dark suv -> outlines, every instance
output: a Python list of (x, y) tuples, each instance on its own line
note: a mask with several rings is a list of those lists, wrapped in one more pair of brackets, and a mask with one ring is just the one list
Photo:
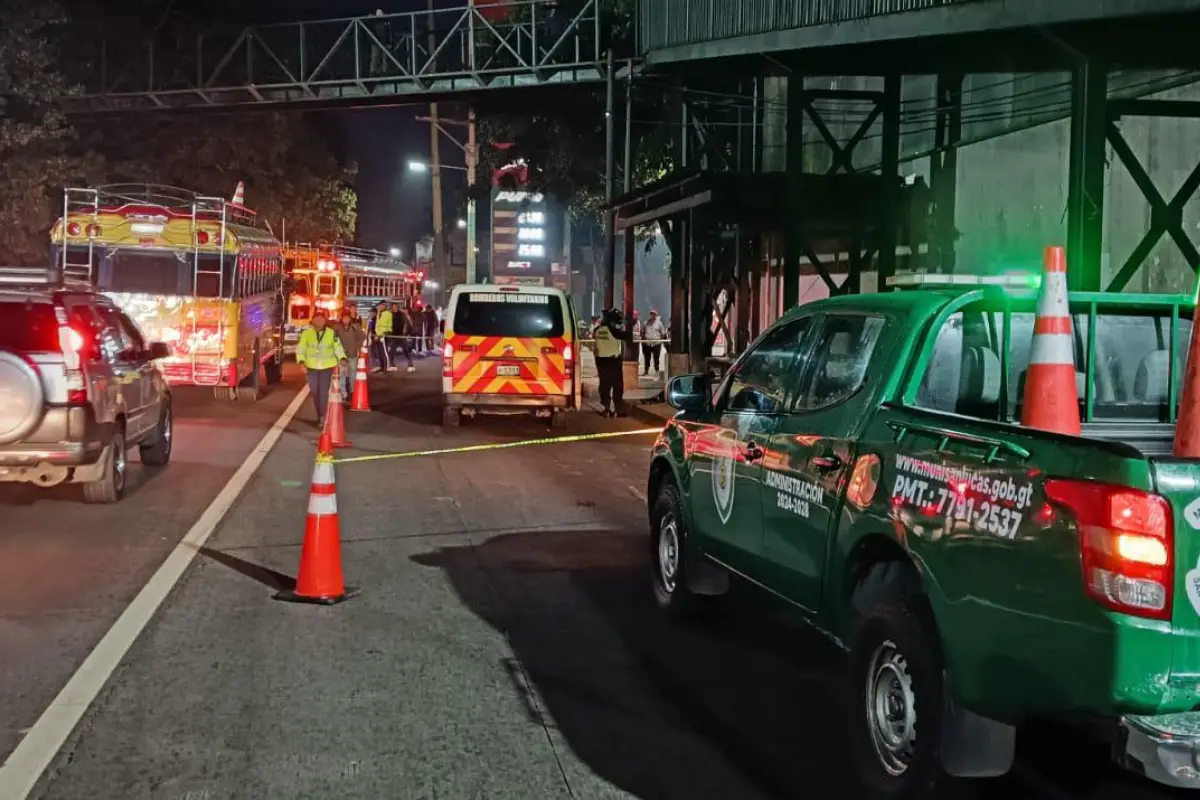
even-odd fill
[(0, 426), (0, 482), (22, 482), (45, 487), (67, 482), (82, 484), (85, 499), (96, 504), (119, 501), (126, 487), (128, 449), (137, 444), (143, 465), (166, 466), (171, 454), (172, 438), (171, 398), (166, 382), (153, 361), (170, 354), (164, 343), (147, 343), (135, 323), (103, 295), (87, 285), (63, 281), (55, 270), (0, 267)]

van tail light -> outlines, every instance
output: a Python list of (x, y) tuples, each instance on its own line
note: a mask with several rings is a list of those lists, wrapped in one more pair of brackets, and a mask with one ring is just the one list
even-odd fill
[(1086, 592), (1093, 600), (1115, 611), (1149, 619), (1170, 620), (1174, 585), (1174, 563), (1173, 519), (1170, 503), (1161, 496), (1126, 487), (1090, 481), (1050, 479), (1044, 484), (1047, 500), (1066, 509), (1074, 516), (1078, 532)]
[(453, 366), (454, 346), (449, 342), (445, 342), (443, 349), (443, 364), (442, 377), (453, 377)]

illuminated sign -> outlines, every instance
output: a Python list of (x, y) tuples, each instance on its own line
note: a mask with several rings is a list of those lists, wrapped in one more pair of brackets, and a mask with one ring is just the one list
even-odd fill
[(539, 192), (532, 192), (504, 190), (496, 193), (494, 202), (519, 204), (524, 203), (538, 204), (544, 202), (544, 195)]
[(527, 244), (523, 243), (518, 246), (518, 256), (528, 258), (541, 258), (545, 256), (545, 246), (540, 244)]

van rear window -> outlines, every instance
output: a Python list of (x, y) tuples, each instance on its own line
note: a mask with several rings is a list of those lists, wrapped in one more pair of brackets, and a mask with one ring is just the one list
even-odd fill
[(0, 327), (0, 349), (21, 353), (36, 352), (56, 352), (60, 350), (59, 327), (53, 306), (49, 303), (5, 302), (0, 304), (0, 320), (4, 320)]
[(563, 304), (558, 296), (545, 294), (523, 293), (479, 293), (463, 293), (458, 298), (452, 314), (452, 326), (455, 334), (471, 336), (498, 336), (538, 338), (559, 337), (564, 335), (564, 323)]

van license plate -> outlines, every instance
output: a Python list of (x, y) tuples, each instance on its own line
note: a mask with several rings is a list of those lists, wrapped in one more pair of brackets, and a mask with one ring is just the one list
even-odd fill
[(496, 374), (499, 376), (520, 376), (520, 369), (519, 365), (499, 365), (496, 369)]

